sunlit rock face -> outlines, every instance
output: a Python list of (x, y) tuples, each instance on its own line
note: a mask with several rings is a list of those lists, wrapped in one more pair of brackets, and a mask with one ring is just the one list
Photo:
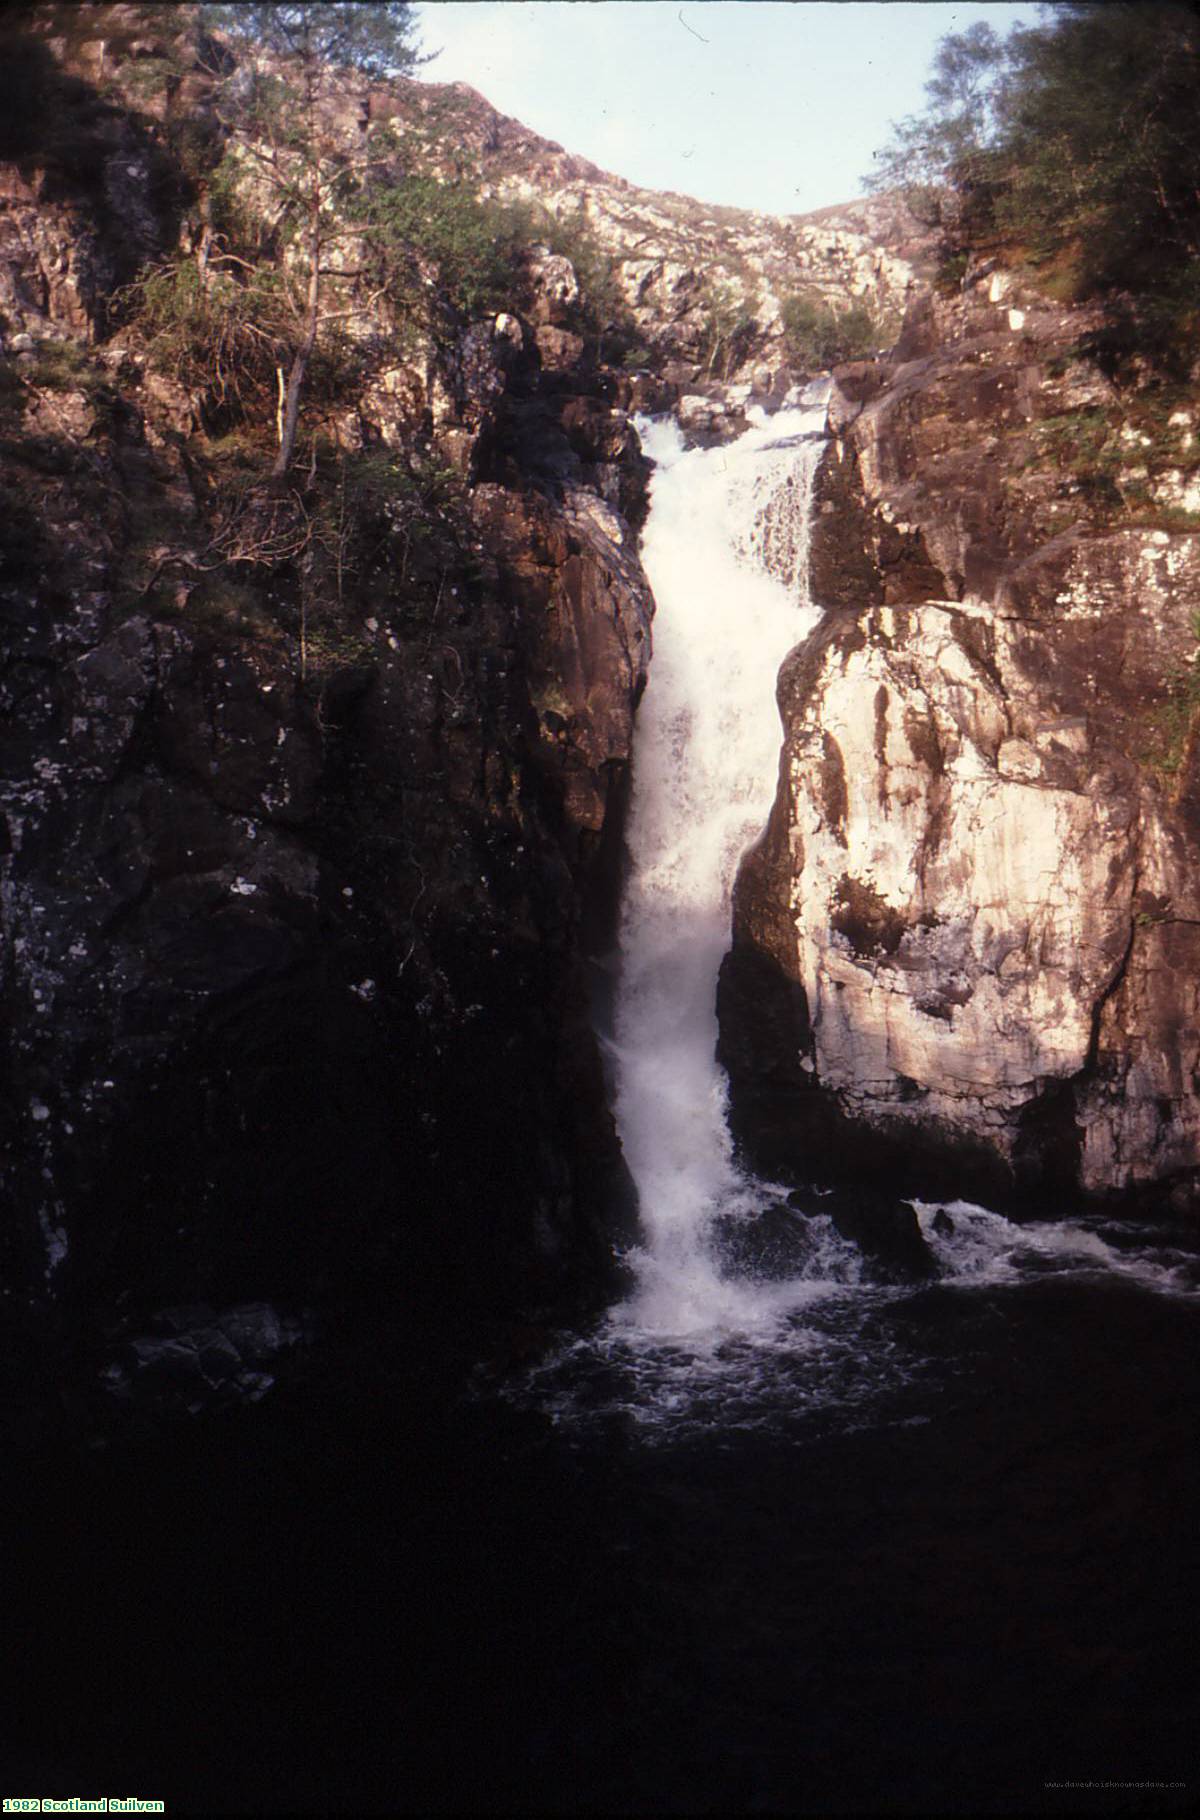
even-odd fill
[(779, 354), (782, 341), (781, 300), (801, 285), (829, 300), (861, 299), (883, 316), (902, 309), (914, 275), (912, 264), (849, 223), (834, 226), (812, 217), (780, 217), (748, 211), (709, 207), (688, 198), (642, 190), (598, 171), (554, 186), (516, 173), (497, 186), (507, 196), (540, 200), (564, 220), (581, 213), (611, 256), (634, 322), (659, 361), (665, 352), (705, 359), (707, 302), (712, 284), (724, 286), (754, 315), (760, 330), (734, 371)]
[(813, 594), (831, 609), (821, 629), (784, 665), (778, 694), (785, 733), (779, 791), (769, 830), (741, 869), (733, 950), (722, 981), (723, 1037), (740, 1137), (762, 1163), (819, 1176), (823, 1168), (880, 1170), (1027, 1197), (1075, 1189), (1106, 1197), (1164, 1185), (1189, 1204), (1200, 1154), (1198, 968), (1200, 951), (1200, 831), (1195, 744), (1181, 734), (1164, 758), (1163, 703), (1197, 647), (1193, 618), (1200, 600), (1200, 536), (1092, 522), (1037, 456), (1039, 423), (1103, 392), (1104, 382), (1069, 357), (1079, 320), (1014, 292), (992, 274), (959, 299), (914, 309), (895, 361), (842, 372), (814, 526)]

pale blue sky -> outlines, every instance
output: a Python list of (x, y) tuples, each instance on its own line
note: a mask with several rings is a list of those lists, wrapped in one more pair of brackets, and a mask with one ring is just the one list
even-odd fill
[(423, 45), (443, 52), (424, 72), (430, 81), (466, 81), (497, 107), (549, 138), (640, 185), (682, 191), (705, 200), (779, 212), (806, 211), (860, 195), (861, 179), (892, 120), (919, 108), (933, 50), (940, 36), (983, 18), (1000, 31), (1038, 17), (1032, 4), (960, 4), (953, 0), (657, 0), (431, 0), (418, 8)]

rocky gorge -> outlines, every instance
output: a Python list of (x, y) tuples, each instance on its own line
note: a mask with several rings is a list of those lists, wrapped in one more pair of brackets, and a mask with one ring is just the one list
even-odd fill
[[(139, 1373), (182, 1407), (268, 1386), (267, 1359), (366, 1301), (417, 1322), (448, 1301), (498, 1328), (604, 1304), (636, 1220), (594, 1028), (607, 1017), (635, 716), (651, 657), (653, 604), (637, 553), (648, 475), (630, 413), (673, 409), (691, 441), (720, 442), (810, 374), (789, 355), (782, 301), (799, 286), (837, 308), (864, 301), (900, 334), (890, 351), (837, 369), (814, 522), (810, 585), (824, 622), (783, 666), (780, 791), (765, 835), (744, 862), (719, 998), (734, 1133), (748, 1161), (789, 1181), (885, 1174), (911, 1191), (1192, 1201), (1200, 1124), (1193, 1073), (1196, 882), (1191, 696), (1198, 549), (1188, 519), (1193, 418), (1171, 416), (1175, 468), (1148, 476), (1137, 427), (1119, 431), (1141, 504), (1106, 524), (1061, 469), (1064, 428), (1120, 416), (1114, 389), (1077, 345), (1089, 321), (998, 266), (933, 289), (929, 235), (888, 198), (785, 221), (643, 192), (527, 132), (460, 85), (340, 76), (328, 99), (329, 141), (349, 160), (380, 135), (575, 234), (575, 258), (539, 240), (523, 251), (506, 305), (395, 344), (386, 299), (361, 303), (351, 359), (330, 371), (294, 489), (259, 488), (256, 447), (228, 397), (167, 356), (129, 303), (140, 273), (208, 245), (212, 144), (233, 156), (244, 211), (268, 206), (253, 186), (254, 133), (229, 129), (185, 12), (41, 7), (8, 40), (27, 97), (7, 127), (0, 240), (3, 365), (6, 1133), (3, 1307), (36, 1404), (45, 1371), (126, 1394)], [(604, 260), (597, 310), (583, 309), (586, 270)]]
[(0, 1532), (13, 1677), (0, 1716), (5, 1784), (71, 1806), (160, 1802), (170, 1814), (1190, 1812), (1195, 1788), (1196, 1230), (1200, 427), (1194, 375), (1114, 372), (1098, 307), (1053, 296), (1055, 272), (994, 245), (953, 260), (894, 194), (786, 220), (642, 190), (541, 139), (463, 86), (295, 62), (192, 6), (48, 4), (0, 12), (0, 1435), (10, 1476)]

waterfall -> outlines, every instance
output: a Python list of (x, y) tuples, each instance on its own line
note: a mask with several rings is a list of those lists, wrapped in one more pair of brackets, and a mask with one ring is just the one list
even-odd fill
[(629, 840), (631, 867), (621, 926), (622, 969), (615, 1016), (616, 1112), (622, 1143), (639, 1193), (643, 1243), (632, 1255), (637, 1287), (615, 1320), (661, 1337), (746, 1329), (778, 1310), (779, 1295), (725, 1275), (714, 1241), (714, 1220), (760, 1206), (765, 1186), (746, 1179), (734, 1161), (726, 1119), (726, 1082), (715, 1058), (717, 973), (729, 943), (731, 890), (740, 856), (764, 827), (774, 794), (782, 738), (774, 690), (781, 660), (820, 617), (808, 593), (807, 560), (812, 484), (823, 438), (827, 385), (812, 390), (799, 407), (756, 419), (739, 440), (715, 448), (686, 450), (673, 419), (640, 424), (643, 445), (656, 464), (642, 559), (657, 602), (651, 675), (639, 713)]
[[(824, 437), (825, 387), (722, 447), (686, 450), (674, 421), (639, 423), (643, 445), (656, 464), (642, 554), (658, 605), (649, 682), (638, 713), (619, 980), (611, 1046), (617, 1123), (640, 1200), (641, 1242), (627, 1254), (634, 1278), (628, 1295), (594, 1330), (568, 1335), (513, 1392), (584, 1434), (613, 1421), (663, 1443), (712, 1430), (811, 1434), (833, 1423), (926, 1422), (929, 1387), (953, 1370), (910, 1321), (889, 1322), (888, 1309), (906, 1307), (915, 1285), (881, 1279), (822, 1206), (821, 1159), (813, 1157), (814, 1184), (793, 1208), (784, 1187), (748, 1175), (736, 1162), (726, 1121), (727, 1083), (716, 1061), (716, 976), (730, 940), (730, 897), (739, 858), (765, 826), (776, 786), (782, 737), (774, 690), (782, 659), (818, 622), (806, 579), (812, 484)], [(1099, 1277), (1169, 1297), (1200, 1297), (1198, 1260), (1171, 1233), (1083, 1214), (1034, 1226), (954, 1198), (912, 1203), (937, 1270), (937, 1287), (915, 1286), (917, 1295), (970, 1298), (975, 1290), (1013, 1294), (1050, 1273), (1079, 1284)]]

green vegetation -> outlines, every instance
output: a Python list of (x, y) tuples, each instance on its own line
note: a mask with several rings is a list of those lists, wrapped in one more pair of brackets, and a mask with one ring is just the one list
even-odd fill
[(1168, 677), (1166, 702), (1150, 717), (1155, 740), (1154, 749), (1147, 755), (1150, 765), (1165, 778), (1172, 779), (1179, 775), (1194, 739), (1200, 708), (1200, 611), (1192, 615), (1191, 630), (1197, 641), (1197, 652)]
[(412, 571), (428, 571), (440, 567), (464, 568), (463, 536), (458, 525), (461, 481), (454, 471), (427, 457), (402, 457), (392, 450), (368, 448), (354, 454), (330, 454), (328, 480), (319, 514), (318, 535), (332, 560), (336, 594), (340, 600), (350, 577), (366, 579), (375, 563), (389, 561), (402, 584)]
[(568, 260), (573, 268), (580, 296), (568, 312), (568, 326), (597, 343), (597, 354), (621, 359), (633, 337), (628, 311), (612, 262), (581, 207), (559, 218), (537, 203), (506, 201), (483, 194), (478, 180), (460, 167), (452, 177), (443, 174), (445, 144), (429, 134), (428, 120), (415, 142), (386, 128), (373, 136), (371, 173), (351, 211), (375, 257), (390, 300), (427, 332), (455, 331), (465, 320), (530, 303), (530, 254), (540, 246)]
[(1094, 522), (1136, 524), (1176, 531), (1200, 529), (1200, 515), (1183, 505), (1162, 502), (1163, 483), (1185, 482), (1200, 470), (1200, 440), (1195, 432), (1196, 406), (1183, 389), (1160, 383), (1124, 393), (1117, 401), (1097, 403), (1049, 416), (1031, 427), (1027, 452), (1012, 477), (1016, 483), (1031, 472), (1054, 476), (1059, 497), (1083, 508)]
[[(120, 610), (184, 616), (219, 637), (282, 640), (295, 652), (299, 678), (319, 693), (330, 672), (375, 661), (371, 602), (387, 599), (389, 623), (400, 636), (446, 639), (453, 579), (470, 584), (481, 572), (477, 535), (463, 506), (461, 478), (426, 455), (381, 443), (345, 448), (347, 405), (433, 346), (452, 353), (471, 320), (533, 304), (537, 265), (548, 249), (571, 260), (580, 288), (563, 321), (616, 358), (633, 339), (611, 264), (582, 212), (560, 223), (543, 208), (487, 197), (444, 133), (372, 128), (363, 140), (345, 103), (358, 89), (345, 73), (412, 68), (408, 7), (337, 6), (205, 9), (204, 26), (229, 34), (234, 55), (205, 30), (154, 55), (139, 83), (113, 58), (110, 107), (120, 112), (154, 98), (165, 175), (161, 192), (181, 221), (176, 251), (125, 279), (110, 301), (110, 318), (136, 356), (190, 395), (198, 434), (186, 431), (188, 471), (200, 513), (109, 482), (93, 444), (122, 400), (105, 365), (72, 344), (44, 343), (0, 375), (0, 428), (22, 431), (5, 504), (0, 570), (7, 581), (45, 570), (50, 555), (30, 503), (46, 475), (70, 480), (113, 539)], [(168, 105), (178, 65), (206, 86), (204, 114)], [(90, 425), (74, 430), (55, 398), (80, 394), (92, 409)], [(36, 404), (41, 428), (30, 436), (25, 419)], [(143, 449), (133, 459), (153, 467), (157, 457)]]
[(482, 195), (476, 181), (461, 173), (447, 178), (427, 169), (405, 167), (406, 146), (384, 135), (375, 135), (369, 177), (345, 204), (345, 214), (359, 235), (360, 251), (377, 292), (385, 298), (398, 323), (431, 335), (437, 340), (452, 339), (465, 321), (528, 302), (530, 248), (541, 242), (558, 251), (570, 239), (546, 212), (522, 203), (508, 203)]
[(1127, 503), (1127, 491), (1122, 488), (1122, 471), (1134, 459), (1130, 450), (1123, 446), (1111, 414), (1101, 407), (1088, 407), (1046, 419), (1034, 431), (1036, 450), (1029, 465), (1049, 469), (1064, 477), (1067, 485), (1102, 516), (1110, 515)]
[[(461, 503), (461, 479), (426, 456), (380, 444), (347, 449), (346, 406), (434, 345), (452, 352), (471, 320), (532, 305), (545, 250), (570, 259), (580, 290), (558, 318), (610, 360), (635, 351), (632, 326), (610, 261), (582, 211), (559, 222), (545, 208), (488, 197), (444, 134), (376, 127), (359, 136), (351, 103), (361, 87), (345, 75), (414, 67), (408, 6), (313, 5), (219, 8), (174, 11), (136, 79), (124, 45), (104, 76), (97, 131), (153, 99), (157, 192), (179, 229), (174, 252), (123, 278), (109, 302), (109, 321), (134, 356), (119, 380), (91, 352), (46, 341), (0, 374), (0, 428), (20, 430), (19, 462), (5, 491), (4, 577), (26, 574), (46, 559), (29, 503), (45, 474), (103, 496), (93, 514), (113, 539), (121, 610), (187, 615), (225, 636), (285, 638), (296, 649), (302, 678), (370, 659), (366, 602), (388, 595), (390, 623), (424, 639), (451, 597), (446, 579), (479, 575), (478, 541)], [(112, 483), (96, 445), (142, 365), (188, 393), (197, 434), (183, 427), (196, 511)], [(181, 73), (203, 85), (205, 107), (172, 109), (171, 85)], [(41, 72), (43, 98), (55, 68), (35, 44), (20, 69)], [(80, 395), (91, 408), (90, 422), (64, 408), (56, 394)], [(36, 122), (22, 119), (31, 157), (41, 151)], [(156, 454), (142, 446), (128, 459), (154, 469)], [(141, 9), (138, 30), (150, 30), (155, 9)], [(40, 414), (37, 436), (25, 428), (32, 407)]]
[[(485, 198), (466, 177), (443, 179), (422, 170), (393, 176), (377, 159), (368, 178), (339, 196), (337, 224), (324, 230), (325, 244), (350, 238), (356, 265), (344, 280), (334, 268), (324, 274), (325, 301), (339, 288), (344, 308), (323, 307), (306, 357), (304, 383), (309, 402), (325, 403), (353, 389), (355, 363), (398, 358), (421, 333), (446, 344), (454, 340), (465, 322), (529, 303), (531, 250), (539, 244), (570, 258), (581, 290), (570, 324), (620, 358), (631, 338), (624, 305), (608, 262), (585, 221), (558, 222), (544, 210)], [(203, 259), (176, 260), (152, 266), (122, 293), (120, 302), (154, 352), (155, 362), (186, 387), (204, 392), (209, 424), (218, 429), (276, 409), (280, 370), (294, 360), (303, 327), (302, 303), (284, 254), (260, 243), (260, 229), (236, 205), (236, 190), (226, 183), (212, 186), (214, 229)], [(369, 295), (374, 320), (369, 349), (347, 329), (355, 310), (348, 297)]]
[(1107, 322), (1088, 350), (1116, 377), (1136, 376), (1147, 367), (1180, 377), (1190, 368), (1200, 316), (1200, 15), (1190, 6), (1154, 0), (1060, 0), (1035, 27), (1016, 26), (1003, 41), (984, 23), (943, 39), (927, 89), (927, 111), (898, 124), (869, 181), (873, 188), (900, 187), (920, 214), (942, 226), (946, 272), (968, 253), (992, 251), (1029, 260), (1064, 298), (1100, 298), (1107, 306)]
[(356, 69), (368, 75), (407, 74), (426, 60), (415, 43), (416, 16), (414, 7), (395, 0), (373, 0), (367, 5), (354, 0), (237, 0), (237, 4), (209, 4), (200, 8), (204, 24), (236, 38), (244, 48), (257, 47), (283, 57), (295, 57), (304, 70), (321, 66)]
[(33, 395), (41, 392), (82, 394), (94, 412), (101, 418), (120, 407), (120, 396), (106, 369), (90, 351), (76, 342), (47, 338), (39, 341), (19, 365), (6, 363), (0, 376), (0, 412), (10, 420), (20, 421)]
[[(542, 207), (487, 197), (468, 174), (441, 175), (444, 148), (424, 133), (411, 137), (386, 127), (372, 134), (368, 152), (351, 161), (330, 138), (310, 137), (289, 118), (296, 96), (268, 73), (229, 116), (225, 150), (206, 142), (190, 148), (197, 229), (192, 256), (155, 263), (119, 294), (118, 306), (148, 344), (158, 365), (203, 398), (203, 419), (217, 433), (246, 421), (277, 417), (278, 447), (271, 473), (281, 479), (295, 455), (302, 395), (308, 406), (331, 402), (363, 381), (365, 364), (394, 365), (421, 335), (452, 345), (466, 321), (530, 302), (532, 251), (543, 246), (570, 259), (580, 288), (567, 325), (596, 340), (597, 352), (619, 360), (634, 336), (611, 264), (582, 213), (560, 222)], [(250, 199), (265, 187), (271, 207)]]
[(960, 289), (969, 267), (969, 254), (962, 248), (955, 251), (944, 253), (938, 263), (934, 280), (937, 290), (944, 295), (952, 295)]
[(571, 263), (581, 292), (574, 327), (586, 337), (596, 337), (597, 357), (624, 358), (634, 346), (634, 333), (627, 305), (611, 259), (597, 237), (581, 205), (574, 213), (557, 218), (544, 209), (534, 211), (535, 235), (555, 253), (567, 258)]
[(726, 379), (748, 355), (759, 332), (756, 312), (759, 306), (758, 295), (749, 294), (729, 283), (710, 279), (705, 283), (699, 300), (702, 322), (700, 357), (708, 373), (720, 379)]
[(428, 269), (439, 293), (437, 315), (479, 316), (513, 300), (520, 264), (531, 234), (529, 211), (480, 198), (474, 186), (463, 179), (443, 181), (431, 175), (413, 174), (366, 194), (357, 215), (369, 229), (389, 280), (389, 296), (406, 295), (410, 308), (432, 292), (425, 274)]
[(473, 531), (463, 509), (459, 476), (429, 459), (375, 446), (352, 454), (323, 441), (314, 446), (303, 483), (282, 491), (261, 486), (262, 447), (242, 430), (195, 447), (196, 471), (209, 485), (205, 531), (201, 538), (157, 509), (152, 519), (131, 525), (124, 606), (170, 617), (180, 615), (223, 636), (287, 640), (295, 652), (299, 679), (319, 691), (330, 672), (374, 662), (375, 650), (365, 619), (370, 603), (387, 599), (391, 624), (423, 637), (437, 617), (447, 575), (470, 579), (476, 572)]
[(212, 254), (203, 270), (195, 261), (165, 263), (150, 268), (121, 294), (121, 301), (154, 354), (155, 365), (186, 388), (204, 392), (209, 421), (263, 411), (276, 388), (277, 369), (288, 358), (293, 326), (279, 274), (271, 266), (249, 264), (236, 255)]
[[(341, 69), (351, 68), (367, 74), (412, 70), (422, 59), (412, 39), (414, 15), (408, 4), (290, 3), (205, 7), (204, 22), (227, 33), (254, 79), (247, 95), (236, 96), (231, 82), (224, 85), (222, 118), (227, 127), (243, 126), (251, 135), (247, 143), (258, 177), (270, 192), (278, 214), (276, 276), (294, 326), (287, 379), (280, 401), (279, 444), (271, 476), (281, 480), (291, 467), (298, 432), (301, 401), (318, 337), (330, 316), (342, 316), (338, 291), (337, 245), (349, 235), (335, 204), (345, 199), (357, 175), (321, 112)], [(302, 269), (286, 254), (299, 250)]]
[(34, 385), (56, 391), (77, 390), (88, 390), (95, 384), (97, 376), (96, 368), (86, 349), (74, 342), (43, 340), (37, 344), (25, 377)]
[(815, 294), (795, 293), (782, 299), (781, 312), (787, 358), (796, 367), (824, 370), (840, 363), (860, 358), (877, 349), (885, 338), (883, 327), (864, 303), (858, 302), (843, 310), (836, 310)]

